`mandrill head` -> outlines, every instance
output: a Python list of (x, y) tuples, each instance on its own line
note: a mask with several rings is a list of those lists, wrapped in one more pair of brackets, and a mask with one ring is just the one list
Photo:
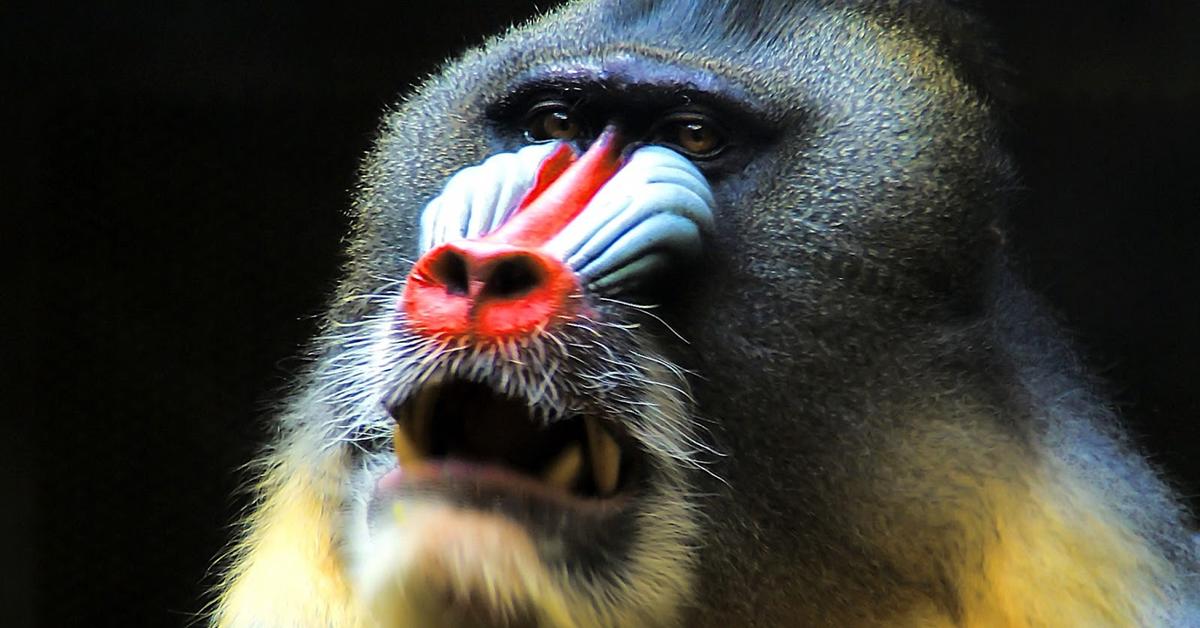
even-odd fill
[(384, 626), (666, 626), (714, 623), (754, 607), (764, 616), (836, 579), (849, 524), (840, 517), (838, 481), (870, 428), (854, 412), (882, 379), (866, 364), (924, 324), (972, 311), (990, 249), (987, 226), (1007, 170), (993, 143), (985, 105), (947, 57), (946, 15), (868, 3), (646, 1), (573, 3), (469, 53), (422, 86), (389, 116), (363, 172), (349, 265), (307, 388), (287, 418), (283, 467), (320, 469), (338, 565), (356, 599)]

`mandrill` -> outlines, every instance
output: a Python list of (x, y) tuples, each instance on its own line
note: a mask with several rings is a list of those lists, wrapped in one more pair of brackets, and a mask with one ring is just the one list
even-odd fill
[(346, 268), (309, 370), (261, 467), (257, 500), (229, 560), (212, 616), (218, 627), (355, 627), (1198, 626), (1198, 558), (1186, 511), (1129, 443), (1054, 324), (1010, 271), (1003, 247), (1003, 210), (1017, 184), (985, 93), (989, 64), (973, 18), (952, 2), (604, 0), (571, 3), (471, 51), (424, 84), (388, 117), (361, 174)]

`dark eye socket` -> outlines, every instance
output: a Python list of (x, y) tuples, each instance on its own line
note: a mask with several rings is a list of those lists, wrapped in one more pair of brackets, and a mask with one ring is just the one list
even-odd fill
[(531, 107), (525, 118), (525, 131), (529, 140), (534, 141), (564, 140), (569, 141), (579, 137), (583, 131), (582, 125), (568, 103), (557, 100), (550, 100), (541, 102)]
[(692, 159), (712, 159), (721, 153), (728, 144), (726, 133), (716, 121), (706, 114), (695, 112), (683, 112), (668, 115), (655, 125), (652, 136), (656, 143), (664, 144), (679, 151)]
[[(664, 116), (650, 128), (649, 140), (669, 147), (694, 160), (711, 160), (721, 154), (728, 145), (728, 135), (722, 126), (711, 116), (706, 113), (697, 111), (678, 111)], [(577, 140), (587, 132), (582, 117), (572, 103), (558, 99), (547, 99), (538, 102), (528, 109), (523, 124), (527, 140), (532, 142)]]

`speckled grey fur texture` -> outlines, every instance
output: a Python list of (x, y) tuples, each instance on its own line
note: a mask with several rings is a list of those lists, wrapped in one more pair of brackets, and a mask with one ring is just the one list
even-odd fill
[[(700, 520), (696, 589), (684, 614), (686, 626), (858, 625), (904, 615), (909, 607), (929, 607), (952, 622), (964, 621), (967, 605), (958, 577), (963, 564), (982, 560), (971, 532), (1001, 516), (980, 493), (986, 483), (1025, 487), (1027, 469), (1059, 468), (1106, 500), (1106, 507), (1173, 568), (1154, 582), (1162, 598), (1130, 600), (1150, 622), (1185, 625), (1196, 619), (1197, 555), (1187, 512), (1145, 459), (1129, 444), (1097, 384), (1081, 369), (1065, 337), (1005, 263), (1004, 214), (1017, 182), (994, 121), (990, 52), (975, 20), (954, 3), (628, 0), (574, 3), (512, 31), (446, 65), (386, 116), (377, 146), (363, 166), (346, 269), (319, 364), (330, 364), (359, 338), (342, 330), (358, 321), (386, 317), (393, 304), (361, 295), (392, 294), (417, 253), (418, 215), (453, 173), (524, 141), (488, 116), (518, 82), (533, 74), (578, 66), (599, 68), (633, 58), (651, 68), (698, 68), (719, 80), (689, 88), (726, 90), (769, 130), (735, 176), (713, 177), (716, 231), (705, 245), (705, 256), (666, 293), (640, 296), (688, 343), (632, 310), (596, 305), (612, 322), (638, 322), (659, 354), (690, 371), (699, 426), (718, 455), (689, 479)], [(302, 399), (288, 419), (295, 435), (324, 425)]]

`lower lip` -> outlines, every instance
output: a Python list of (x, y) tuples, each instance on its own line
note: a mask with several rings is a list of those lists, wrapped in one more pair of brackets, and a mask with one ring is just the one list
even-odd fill
[(405, 470), (400, 467), (396, 467), (386, 473), (377, 480), (376, 487), (377, 491), (389, 491), (399, 489), (403, 483), (406, 475)]
[(399, 466), (389, 471), (378, 479), (376, 486), (379, 491), (388, 491), (399, 490), (406, 485), (439, 478), (446, 479), (455, 478), (498, 481), (496, 482), (513, 481), (530, 482), (531, 478), (507, 469), (497, 466), (450, 459), (404, 467)]
[(499, 466), (451, 459), (396, 467), (383, 474), (376, 482), (376, 497), (392, 496), (396, 497), (408, 490), (433, 487), (445, 481), (461, 486), (487, 486), (549, 502), (579, 512), (590, 512), (597, 515), (614, 512), (623, 508), (628, 504), (629, 496), (621, 494), (600, 499), (579, 497), (556, 488), (550, 487), (527, 475)]

